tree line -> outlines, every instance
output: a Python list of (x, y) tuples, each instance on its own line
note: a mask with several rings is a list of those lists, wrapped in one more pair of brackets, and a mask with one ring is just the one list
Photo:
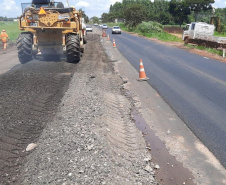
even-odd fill
[[(101, 17), (102, 22), (114, 22), (116, 18), (119, 20), (123, 20), (128, 26), (133, 27), (137, 25), (143, 21), (155, 21), (160, 23), (164, 25), (180, 25), (194, 21), (204, 21), (209, 23), (211, 15), (213, 17), (213, 9), (212, 5), (214, 2), (214, 0), (174, 0), (168, 1), (164, 0), (160, 0), (152, 2), (149, 0), (124, 0), (121, 2), (117, 2), (109, 7), (109, 13), (103, 13)], [(226, 7), (221, 9), (216, 9), (214, 16), (220, 16), (222, 24), (226, 24)]]
[(9, 18), (1, 16), (0, 17), (0, 21), (13, 21), (15, 19), (17, 18)]

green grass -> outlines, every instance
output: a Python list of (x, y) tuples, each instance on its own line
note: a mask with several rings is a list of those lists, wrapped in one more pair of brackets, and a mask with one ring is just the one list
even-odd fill
[(138, 31), (138, 34), (145, 36), (149, 38), (157, 38), (158, 40), (172, 42), (182, 42), (182, 39), (168, 33), (164, 32), (160, 32), (144, 33), (139, 33)]
[(220, 33), (216, 31), (214, 32), (214, 36), (225, 37), (226, 37), (226, 32), (222, 32)]
[(18, 35), (22, 32), (19, 29), (19, 25), (18, 25), (19, 23), (18, 22), (8, 21), (2, 21), (4, 22), (0, 22), (0, 31), (4, 30), (2, 29), (6, 30), (6, 32), (8, 35), (10, 40), (14, 42), (17, 39)]
[(189, 45), (185, 45), (189, 48), (192, 49), (196, 48), (194, 49), (204, 50), (208, 52), (222, 56), (223, 55), (223, 51), (222, 50), (218, 50), (213, 48), (208, 48), (201, 46)]

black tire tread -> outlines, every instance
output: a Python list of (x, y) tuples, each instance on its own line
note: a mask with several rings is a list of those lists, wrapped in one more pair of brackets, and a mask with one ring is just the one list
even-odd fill
[(33, 45), (32, 34), (30, 33), (21, 33), (18, 38), (17, 41), (17, 45), (18, 55), (19, 61), (23, 64), (29, 62), (31, 59), (32, 61), (32, 43)]
[(184, 44), (188, 44), (189, 43), (189, 39), (186, 37), (184, 41)]
[(80, 61), (80, 42), (79, 35), (71, 34), (69, 34), (66, 39), (66, 50), (67, 62), (74, 63), (76, 63)]
[(83, 43), (86, 44), (87, 44), (87, 40), (85, 36), (83, 38)]

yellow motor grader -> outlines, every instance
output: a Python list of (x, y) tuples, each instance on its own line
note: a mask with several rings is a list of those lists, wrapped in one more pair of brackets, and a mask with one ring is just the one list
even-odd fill
[(66, 53), (67, 61), (75, 63), (80, 61), (80, 52), (84, 52), (84, 40), (85, 28), (83, 28), (83, 24), (82, 13), (78, 11), (73, 7), (65, 8), (63, 2), (55, 2), (51, 0), (32, 0), (32, 3), (22, 3), (22, 14), (19, 19), (19, 27), (22, 31), (18, 38), (17, 42), (18, 56), (21, 63), (25, 63), (31, 60), (34, 56), (38, 55), (49, 56), (59, 56)]

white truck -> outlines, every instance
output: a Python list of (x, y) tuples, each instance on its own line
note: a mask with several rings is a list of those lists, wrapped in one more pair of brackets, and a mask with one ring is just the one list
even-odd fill
[(215, 28), (214, 25), (212, 25), (202, 22), (192, 22), (191, 24), (187, 24), (183, 32), (183, 36), (182, 39), (183, 39), (185, 44), (192, 43), (200, 45), (206, 47), (218, 48), (219, 47), (226, 48), (226, 37), (222, 37), (214, 36), (214, 32)]

